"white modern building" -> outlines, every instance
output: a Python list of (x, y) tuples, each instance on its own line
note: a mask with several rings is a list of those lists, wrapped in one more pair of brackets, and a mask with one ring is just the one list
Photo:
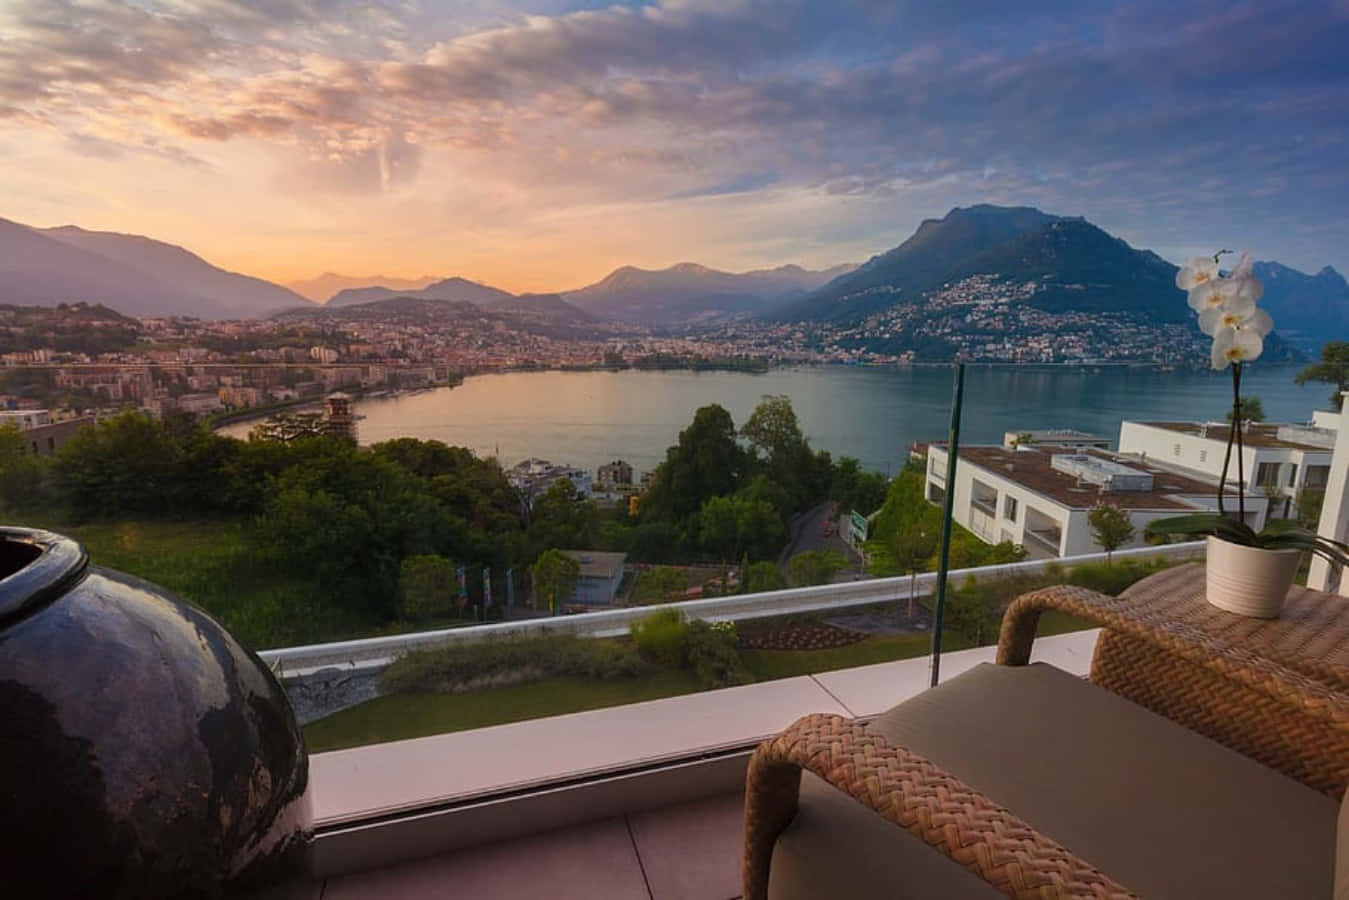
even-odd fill
[[(1006, 540), (1024, 546), (1032, 559), (1052, 558), (1099, 552), (1087, 518), (1091, 510), (1104, 502), (1126, 510), (1137, 532), (1131, 546), (1143, 546), (1145, 525), (1155, 519), (1201, 511), (1216, 511), (1217, 478), (1210, 479), (1143, 459), (1097, 449), (1043, 444), (1012, 446), (961, 446), (954, 487), (953, 520), (992, 545)], [(932, 503), (942, 503), (949, 455), (946, 446), (934, 443), (928, 450), (925, 496)], [(1269, 499), (1262, 491), (1249, 490), (1245, 499), (1246, 521), (1256, 529), (1264, 527)], [(1224, 495), (1229, 512), (1238, 510), (1238, 496), (1233, 486)]]
[[(1272, 501), (1271, 515), (1287, 518), (1296, 512), (1296, 498), (1305, 489), (1322, 490), (1327, 486), (1338, 425), (1331, 416), (1319, 412), (1311, 425), (1249, 423), (1241, 433), (1243, 471), (1248, 488), (1269, 496)], [(1221, 475), (1230, 429), (1227, 423), (1153, 422), (1124, 421), (1121, 426), (1119, 449), (1121, 453), (1217, 479)], [(1238, 471), (1235, 448), (1227, 479), (1236, 483)]]

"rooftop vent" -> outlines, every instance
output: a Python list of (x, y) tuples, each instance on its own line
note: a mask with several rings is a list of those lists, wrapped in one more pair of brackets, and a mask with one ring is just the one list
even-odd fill
[(1051, 459), (1051, 468), (1105, 491), (1129, 491), (1140, 492), (1153, 490), (1153, 476), (1149, 473), (1098, 457), (1081, 454), (1056, 454)]

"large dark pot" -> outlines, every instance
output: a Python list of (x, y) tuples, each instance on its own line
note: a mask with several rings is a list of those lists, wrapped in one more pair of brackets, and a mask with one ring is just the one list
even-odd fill
[(90, 565), (80, 544), (50, 532), (0, 527), (0, 892), (9, 897), (208, 897), (250, 889), (293, 873), (302, 867), (311, 824), (307, 754), (287, 697), (265, 665), (205, 613), (145, 581)]

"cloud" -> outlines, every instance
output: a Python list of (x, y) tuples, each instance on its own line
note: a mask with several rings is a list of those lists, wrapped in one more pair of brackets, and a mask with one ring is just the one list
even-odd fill
[(536, 0), (530, 12), (487, 2), (429, 7), (352, 0), (13, 0), (0, 14), (0, 129), (43, 121), (65, 130), (74, 152), (112, 155), (114, 147), (177, 149), (188, 166), (207, 147), (266, 146), (278, 177), (299, 189), (344, 195), (398, 193), (419, 183), (453, 204), (469, 194), (497, 195), (484, 209), (565, 209), (570, 204), (664, 203), (797, 190), (837, 203), (885, 205), (1004, 198), (1097, 215), (1124, 228), (1176, 234), (1259, 217), (1320, 222), (1319, 252), (1345, 244), (1349, 230), (1328, 212), (1349, 203), (1349, 175), (1340, 161), (1349, 132), (1349, 20), (1340, 4), (1277, 0), (1261, 3), (1130, 3), (858, 2), (827, 5), (797, 0), (682, 0), (567, 10), (559, 0)]

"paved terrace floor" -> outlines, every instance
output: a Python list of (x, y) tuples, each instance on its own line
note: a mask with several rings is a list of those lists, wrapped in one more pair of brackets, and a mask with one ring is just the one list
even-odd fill
[[(726, 900), (740, 896), (742, 794), (733, 793), (585, 824), (361, 872), (287, 886), (267, 893), (268, 900), (409, 900), (440, 897), (470, 897), (474, 900), (544, 897), (566, 900)], [(928, 686), (928, 660), (913, 659), (830, 672), (809, 677), (826, 695), (855, 717), (872, 717)], [(1091, 631), (1038, 639), (1034, 658), (1084, 676), (1087, 672), (1097, 632)], [(993, 646), (944, 655), (942, 669), (943, 681), (993, 657)], [(315, 785), (319, 807), (323, 805), (325, 778), (324, 754), (317, 758)], [(744, 692), (772, 688), (770, 682), (724, 693), (739, 706), (750, 699)], [(798, 715), (821, 710), (817, 707), (786, 711), (783, 727)], [(623, 717), (622, 707), (607, 712)]]

